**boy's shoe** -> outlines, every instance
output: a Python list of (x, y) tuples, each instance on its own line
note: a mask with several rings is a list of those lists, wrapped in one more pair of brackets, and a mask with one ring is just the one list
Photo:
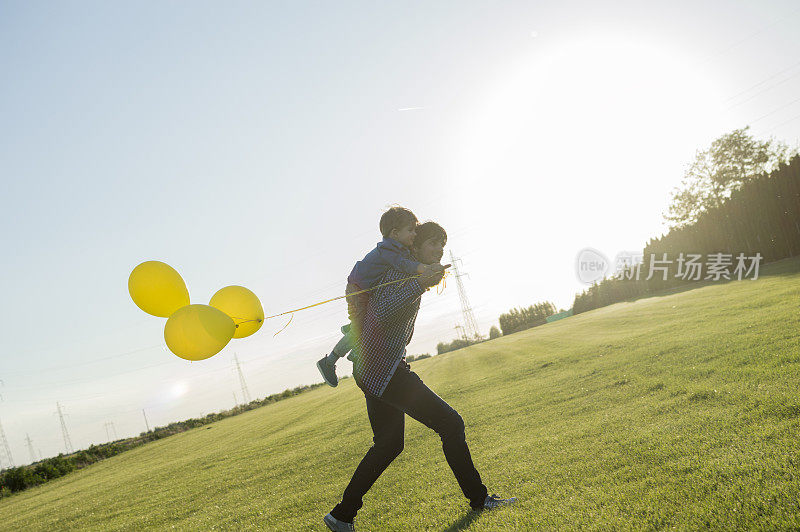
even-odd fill
[(355, 532), (354, 524), (340, 521), (331, 515), (331, 513), (324, 516), (323, 521), (331, 531), (338, 532)]
[(317, 362), (316, 365), (324, 380), (329, 386), (334, 387), (338, 386), (338, 378), (335, 371), (335, 364), (329, 364), (327, 356), (325, 356)]
[(489, 510), (494, 509), (499, 507), (513, 504), (517, 502), (517, 497), (512, 497), (507, 499), (503, 499), (494, 494), (487, 496), (481, 508), (477, 508), (476, 510)]

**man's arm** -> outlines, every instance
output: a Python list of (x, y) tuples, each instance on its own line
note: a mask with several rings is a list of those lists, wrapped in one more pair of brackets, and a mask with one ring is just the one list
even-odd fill
[[(380, 322), (384, 323), (392, 319), (407, 306), (427, 290), (420, 285), (417, 279), (409, 279), (409, 280), (397, 282), (380, 288), (371, 299), (370, 303), (373, 307), (375, 315)], [(389, 270), (382, 280), (382, 283), (403, 279), (406, 275), (397, 270)]]

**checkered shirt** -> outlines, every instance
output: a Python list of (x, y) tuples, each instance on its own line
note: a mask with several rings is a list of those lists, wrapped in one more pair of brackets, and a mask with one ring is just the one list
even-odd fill
[[(360, 336), (356, 342), (356, 351), (358, 355), (354, 363), (353, 376), (359, 387), (364, 391), (378, 397), (382, 395), (398, 364), (405, 354), (405, 349), (413, 334), (414, 326), (420, 303), (420, 296), (427, 290), (421, 287), (416, 278), (382, 287), (371, 292), (364, 319)], [(378, 284), (405, 278), (409, 275), (391, 268)]]

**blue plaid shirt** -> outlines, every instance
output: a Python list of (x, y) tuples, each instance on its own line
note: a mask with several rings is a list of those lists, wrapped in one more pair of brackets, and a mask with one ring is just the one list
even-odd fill
[[(427, 290), (423, 289), (416, 278), (382, 287), (371, 293), (364, 318), (361, 334), (355, 343), (357, 356), (353, 368), (353, 377), (362, 390), (377, 397), (381, 396), (399, 363), (404, 358), (406, 345), (410, 342), (420, 303), (420, 296)], [(409, 275), (391, 268), (378, 284), (405, 278)]]
[(417, 269), (420, 263), (414, 260), (410, 253), (409, 249), (399, 242), (389, 237), (384, 237), (382, 241), (360, 261), (355, 264), (347, 280), (361, 289), (367, 289), (380, 284), (380, 280), (391, 267), (407, 274), (406, 276), (417, 274)]

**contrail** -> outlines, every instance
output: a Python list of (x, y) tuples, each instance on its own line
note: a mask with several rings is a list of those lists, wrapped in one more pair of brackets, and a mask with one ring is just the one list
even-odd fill
[(398, 108), (399, 113), (400, 112), (418, 110), (423, 110), (427, 108), (425, 107), (408, 107), (404, 108)]

